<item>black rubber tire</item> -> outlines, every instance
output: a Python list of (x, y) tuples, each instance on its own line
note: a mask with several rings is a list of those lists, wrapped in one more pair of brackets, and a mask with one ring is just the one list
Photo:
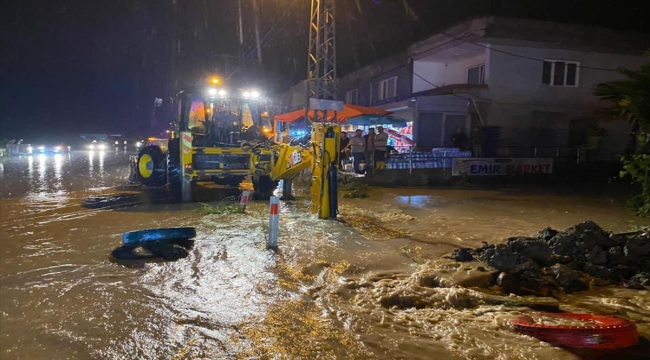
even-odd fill
[(122, 238), (122, 244), (125, 246), (132, 246), (137, 247), (149, 242), (162, 241), (173, 241), (181, 239), (191, 239), (196, 237), (196, 229), (193, 227), (182, 227), (178, 228), (167, 228), (151, 229), (128, 232), (123, 233)]
[(166, 260), (175, 260), (189, 256), (189, 253), (187, 249), (183, 247), (170, 242), (151, 242), (142, 247), (151, 253), (153, 257), (162, 258)]
[(179, 138), (169, 140), (168, 149), (166, 161), (167, 161), (167, 177), (169, 186), (168, 190), (173, 199), (181, 200), (182, 184), (182, 172), (180, 166), (180, 151)]
[(157, 146), (147, 146), (141, 150), (138, 154), (136, 166), (140, 163), (140, 159), (145, 155), (149, 155), (152, 159), (153, 163), (153, 172), (150, 177), (146, 178), (139, 174), (138, 178), (139, 177), (143, 185), (151, 187), (160, 187), (166, 185), (166, 164), (165, 157), (161, 149)]
[(148, 260), (154, 257), (151, 255), (147, 255), (139, 254), (134, 252), (135, 247), (125, 246), (115, 248), (110, 255), (110, 260), (115, 262), (126, 261), (137, 261)]
[(255, 200), (269, 200), (272, 195), (274, 191), (277, 187), (278, 183), (277, 181), (273, 181), (270, 176), (266, 175), (260, 176), (254, 176), (253, 179), (254, 194), (253, 196)]
[(195, 240), (191, 239), (173, 239), (175, 240), (171, 240), (170, 243), (180, 246), (186, 249), (186, 250), (190, 250), (193, 249), (195, 242)]

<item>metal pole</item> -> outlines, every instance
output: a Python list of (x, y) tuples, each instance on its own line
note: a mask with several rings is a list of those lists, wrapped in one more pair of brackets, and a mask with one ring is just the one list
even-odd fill
[[(410, 149), (409, 154), (409, 174), (412, 174), (412, 166), (413, 158), (412, 160), (413, 154), (413, 145)], [(415, 147), (415, 144), (414, 145)]]
[(278, 250), (279, 225), (279, 199), (273, 195), (270, 199), (270, 206), (269, 211), (270, 215), (269, 222), (269, 227), (268, 248), (272, 250)]
[(249, 197), (249, 191), (243, 191), (240, 201), (240, 209), (243, 211), (241, 212), (245, 212), (246, 207)]

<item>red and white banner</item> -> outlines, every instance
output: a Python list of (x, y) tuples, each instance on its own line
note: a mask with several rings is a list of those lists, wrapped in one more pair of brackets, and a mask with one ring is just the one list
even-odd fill
[(524, 174), (553, 174), (553, 158), (454, 158), (452, 166), (452, 176), (468, 175), (469, 176), (494, 176)]

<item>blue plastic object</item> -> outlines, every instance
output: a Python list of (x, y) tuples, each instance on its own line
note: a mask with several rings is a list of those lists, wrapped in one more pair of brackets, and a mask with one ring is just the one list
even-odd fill
[(193, 227), (181, 227), (177, 228), (167, 228), (151, 229), (127, 232), (122, 235), (122, 244), (128, 246), (140, 246), (145, 243), (159, 241), (166, 241), (184, 239), (191, 239), (196, 237), (196, 229)]

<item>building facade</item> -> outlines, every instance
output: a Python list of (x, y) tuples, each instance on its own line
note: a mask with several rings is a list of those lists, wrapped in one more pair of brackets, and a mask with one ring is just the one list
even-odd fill
[(642, 55), (650, 42), (650, 35), (627, 34), (601, 28), (541, 21), (492, 17), (480, 17), (455, 26), (410, 46), (406, 52), (387, 58), (339, 78), (338, 89), (339, 99), (354, 104), (378, 107), (394, 112), (396, 116), (413, 122), (413, 138), (419, 147), (451, 146), (451, 134), (459, 127), (468, 133), (475, 126), (492, 129), (501, 147), (563, 147), (584, 145), (593, 129), (603, 129), (605, 134), (601, 151), (618, 152), (624, 148), (629, 130), (625, 122), (600, 120), (595, 113), (604, 105), (591, 93), (597, 84), (623, 78), (615, 69), (622, 68), (637, 69), (650, 58)]

